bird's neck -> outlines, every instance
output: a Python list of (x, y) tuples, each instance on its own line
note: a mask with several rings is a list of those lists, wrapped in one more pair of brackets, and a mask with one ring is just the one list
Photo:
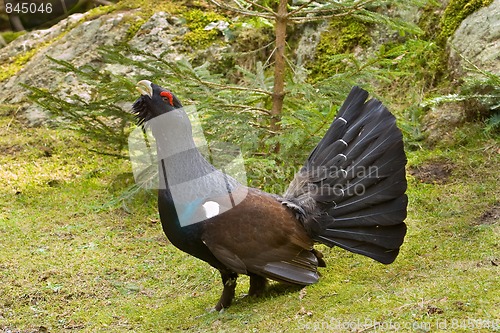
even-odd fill
[[(197, 179), (213, 172), (215, 169), (205, 158), (196, 147), (194, 147), (187, 150), (176, 153), (176, 154), (159, 158), (159, 165), (160, 185), (162, 188), (166, 188), (179, 185), (185, 183), (188, 187), (190, 181)], [(161, 156), (162, 152), (158, 151), (158, 156)]]
[[(200, 176), (207, 173), (212, 172), (214, 168), (210, 164), (200, 152), (193, 138), (193, 133), (190, 121), (185, 111), (181, 108), (167, 113), (151, 120), (149, 124), (156, 141), (158, 161), (160, 162), (160, 178), (166, 171), (170, 180), (181, 181), (191, 177)], [(167, 170), (161, 170), (162, 166)]]
[(149, 122), (149, 124), (156, 141), (158, 156), (159, 159), (167, 158), (183, 152), (197, 148), (193, 139), (192, 128), (189, 119), (184, 111), (180, 110), (176, 110), (155, 118)]
[(196, 190), (199, 185), (196, 181), (209, 174), (214, 172), (215, 168), (208, 162), (198, 149), (194, 139), (191, 124), (189, 118), (182, 108), (167, 113), (161, 116), (154, 118), (149, 124), (156, 142), (159, 173), (159, 189), (166, 189), (165, 198), (173, 201), (172, 197), (179, 200), (179, 195), (183, 198), (187, 191), (191, 189)]

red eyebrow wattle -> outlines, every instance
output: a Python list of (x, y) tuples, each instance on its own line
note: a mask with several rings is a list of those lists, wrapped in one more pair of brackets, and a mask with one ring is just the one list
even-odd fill
[(173, 106), (173, 95), (169, 92), (165, 91), (161, 91), (163, 92), (160, 92), (160, 96), (165, 97), (167, 97), (171, 106)]

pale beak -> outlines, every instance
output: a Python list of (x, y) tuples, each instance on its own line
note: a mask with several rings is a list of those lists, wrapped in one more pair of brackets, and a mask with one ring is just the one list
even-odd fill
[(148, 95), (151, 99), (153, 95), (153, 91), (152, 84), (150, 81), (146, 80), (142, 80), (137, 83), (136, 88), (141, 94), (142, 95)]

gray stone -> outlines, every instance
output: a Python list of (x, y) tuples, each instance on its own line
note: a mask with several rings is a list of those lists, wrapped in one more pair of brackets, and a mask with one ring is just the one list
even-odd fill
[(55, 64), (47, 57), (68, 61), (76, 66), (81, 66), (100, 59), (97, 48), (102, 45), (114, 45), (126, 35), (129, 24), (116, 24), (124, 19), (124, 13), (120, 13), (112, 15), (104, 15), (86, 22), (82, 20), (86, 14), (75, 14), (62, 21), (49, 29), (34, 31), (22, 36), (11, 43), (7, 47), (0, 50), (0, 60), (6, 61), (10, 58), (38, 47), (39, 49), (17, 74), (6, 80), (0, 82), (0, 104), (15, 104), (20, 107), (20, 112), (24, 115), (31, 125), (35, 125), (47, 119), (46, 110), (28, 100), (29, 90), (22, 87), (20, 83), (46, 89), (57, 94), (62, 97), (76, 95), (88, 101), (92, 93), (92, 87), (79, 81), (73, 73), (63, 73), (54, 69)]
[(433, 107), (428, 111), (423, 120), (424, 127), (423, 128), (427, 143), (433, 146), (439, 143), (451, 144), (454, 140), (453, 135), (457, 127), (463, 124), (466, 118), (466, 114), (463, 102), (451, 102), (439, 104)]
[[(141, 18), (137, 15), (138, 9), (125, 12), (115, 12), (90, 19), (89, 13), (72, 15), (49, 29), (32, 31), (18, 38), (5, 47), (0, 49), (0, 63), (8, 63), (19, 56), (36, 48), (36, 52), (18, 73), (0, 83), (0, 104), (12, 105), (32, 125), (36, 125), (48, 119), (46, 111), (28, 99), (29, 91), (21, 86), (20, 83), (45, 89), (67, 100), (73, 95), (77, 95), (88, 102), (95, 94), (94, 88), (83, 82), (73, 73), (63, 73), (54, 69), (55, 65), (48, 57), (66, 61), (77, 67), (89, 64), (96, 69), (101, 69), (116, 75), (131, 77), (140, 75), (147, 76), (147, 72), (139, 72), (135, 67), (116, 64), (104, 64), (97, 49), (102, 46), (113, 46), (123, 42), (128, 36), (130, 27)], [(180, 60), (183, 56), (182, 37), (188, 30), (183, 20), (164, 12), (154, 13), (127, 42), (131, 47), (172, 60)], [(204, 59), (212, 57), (214, 52), (211, 48)], [(142, 60), (142, 56), (129, 56), (136, 60)], [(126, 103), (122, 106), (130, 108)]]
[(500, 76), (500, 0), (494, 0), (492, 4), (487, 7), (482, 8), (467, 17), (461, 24), (449, 41), (450, 53), (449, 63), (455, 77), (458, 78), (473, 72), (469, 69), (474, 65), (480, 69), (491, 72)]
[[(174, 24), (179, 20), (173, 20), (170, 14), (163, 12), (159, 12), (152, 15), (148, 21), (143, 24), (133, 38), (128, 43), (130, 47), (160, 56), (171, 58), (173, 60), (180, 58), (179, 54), (181, 51), (182, 45), (180, 37), (187, 32), (186, 27), (178, 24)], [(175, 23), (171, 24), (170, 21)]]

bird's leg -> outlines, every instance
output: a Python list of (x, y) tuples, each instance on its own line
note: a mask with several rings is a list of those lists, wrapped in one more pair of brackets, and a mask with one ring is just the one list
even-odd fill
[(266, 285), (267, 285), (267, 279), (261, 276), (253, 274), (249, 274), (250, 278), (250, 287), (248, 293), (249, 296), (260, 296), (264, 293)]
[(228, 271), (220, 271), (223, 284), (223, 291), (221, 296), (218, 302), (215, 307), (215, 311), (219, 311), (230, 306), (235, 294), (236, 282), (238, 274)]

